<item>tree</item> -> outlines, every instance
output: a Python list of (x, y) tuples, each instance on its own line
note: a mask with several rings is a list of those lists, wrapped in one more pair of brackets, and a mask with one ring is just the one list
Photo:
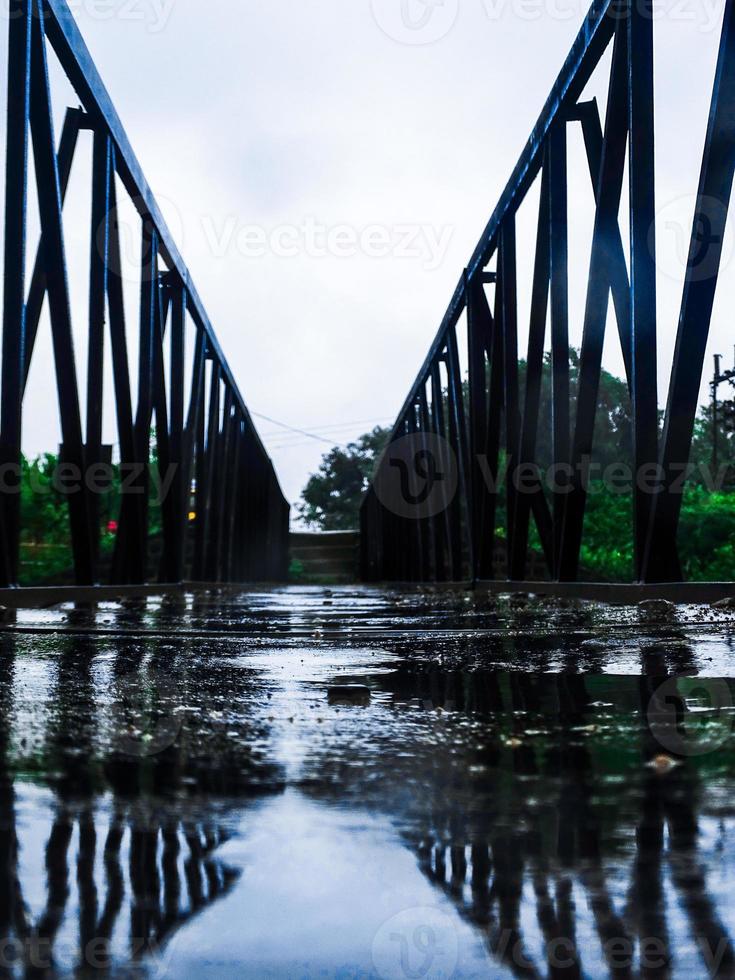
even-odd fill
[(302, 502), (298, 507), (299, 515), (307, 526), (326, 531), (353, 530), (359, 528), (359, 512), (363, 497), (370, 483), (376, 462), (387, 443), (391, 433), (390, 429), (377, 427), (343, 449), (336, 447), (324, 456), (318, 472), (311, 477), (302, 493)]

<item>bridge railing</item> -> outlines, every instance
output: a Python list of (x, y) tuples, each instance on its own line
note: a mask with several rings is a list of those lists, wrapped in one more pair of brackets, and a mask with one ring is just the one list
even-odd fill
[[(735, 12), (732, 0), (726, 3), (694, 215), (663, 432), (659, 430), (657, 387), (656, 209), (654, 154), (653, 13), (648, 0), (595, 0), (518, 163), (456, 289), (434, 341), (402, 409), (362, 508), (363, 575), (367, 580), (442, 581), (493, 579), (493, 553), (499, 540), (505, 540), (505, 575), (512, 581), (526, 580), (532, 515), (550, 579), (574, 582), (580, 577), (580, 561), (606, 323), (612, 298), (632, 406), (632, 472), (634, 576), (637, 582), (681, 581), (682, 572), (677, 552), (677, 532), (718, 276), (735, 164)], [(574, 419), (570, 415), (569, 276), (570, 188), (568, 145), (572, 126), (581, 129), (595, 203)], [(540, 185), (533, 279), (529, 295), (530, 319), (524, 386), (519, 383), (516, 217), (533, 184)], [(537, 456), (544, 370), (550, 370), (552, 482), (544, 480)], [(583, 99), (585, 87), (613, 48), (604, 118), (595, 99)], [(467, 328), (465, 381), (458, 332), (460, 322)], [(505, 527), (497, 535), (501, 485), (505, 499)], [(544, 364), (548, 320), (550, 333), (550, 369)], [(621, 225), (630, 231), (626, 246)]]
[[(65, 0), (12, 0), (9, 21), (3, 337), (1, 374), (0, 459), (5, 479), (0, 500), (0, 585), (18, 583), (21, 518), (20, 471), (25, 392), (46, 300), (51, 331), (61, 434), (60, 458), (67, 483), (74, 575), (78, 585), (95, 584), (101, 577), (99, 493), (112, 449), (102, 444), (106, 372), (112, 376), (122, 490), (111, 577), (117, 584), (140, 584), (152, 576), (170, 584), (187, 579), (214, 582), (278, 579), (286, 576), (289, 508), (203, 305)], [(73, 323), (80, 317), (71, 300), (62, 210), (82, 132), (92, 131), (91, 203), (85, 421), (81, 408)], [(140, 300), (137, 337), (127, 321), (121, 247), (120, 186), (139, 218), (140, 264), (136, 274)], [(55, 141), (49, 63), (49, 46), (82, 106), (68, 108), (58, 145)], [(160, 566), (151, 568), (150, 463), (153, 455), (162, 485)], [(38, 196), (39, 244), (31, 276), (26, 275), (29, 185), (35, 182)], [(137, 365), (130, 364), (130, 343), (137, 346)]]

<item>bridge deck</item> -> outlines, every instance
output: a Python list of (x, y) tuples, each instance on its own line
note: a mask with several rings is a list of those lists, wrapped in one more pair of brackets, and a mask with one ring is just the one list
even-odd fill
[[(27, 958), (45, 940), (60, 974), (80, 964), (92, 940), (109, 940), (109, 956), (121, 976), (138, 950), (143, 976), (400, 976), (402, 942), (412, 970), (432, 955), (434, 976), (517, 976), (519, 956), (545, 976), (557, 955), (576, 957), (585, 976), (607, 976), (611, 940), (629, 941), (636, 971), (641, 961), (640, 937), (652, 937), (667, 955), (669, 936), (678, 936), (671, 977), (704, 976), (702, 942), (732, 966), (731, 924), (735, 770), (732, 734), (735, 612), (700, 605), (627, 607), (517, 596), (491, 597), (448, 591), (419, 594), (358, 588), (279, 588), (238, 594), (202, 594), (21, 611), (0, 634), (0, 795), (2, 924)], [(361, 692), (334, 694), (350, 684), (369, 688), (369, 702)], [(657, 891), (665, 897), (651, 914), (650, 895)], [(567, 936), (574, 952), (553, 945)]]

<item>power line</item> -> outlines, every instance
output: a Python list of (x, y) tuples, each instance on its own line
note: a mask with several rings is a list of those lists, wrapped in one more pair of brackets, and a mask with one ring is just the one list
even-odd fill
[[(251, 410), (251, 414), (257, 417), (291, 433), (334, 447), (347, 448), (347, 444), (341, 443), (323, 435), (295, 427), (277, 420), (258, 412)], [(385, 417), (381, 419), (361, 420), (330, 426), (319, 426), (324, 432), (329, 429), (342, 430), (353, 426), (375, 424), (386, 420)], [(282, 446), (271, 448), (291, 448), (304, 443), (287, 443)], [(283, 433), (267, 433), (262, 436), (265, 438), (281, 436), (283, 439)]]
[(286, 430), (299, 434), (313, 440), (332, 446), (336, 445), (346, 449), (346, 444), (334, 443), (333, 441), (302, 429), (297, 428), (252, 410), (251, 409), (250, 414)]
[[(311, 444), (311, 441), (307, 442), (296, 434), (282, 433), (284, 434), (273, 434), (269, 437), (265, 438), (266, 443), (269, 448), (293, 448)], [(334, 434), (330, 434), (329, 442), (334, 445), (338, 445), (334, 440)], [(354, 439), (349, 442), (350, 445), (357, 443), (358, 439)]]
[[(311, 431), (316, 434), (322, 434), (351, 428), (362, 425), (376, 425), (393, 420), (393, 416), (374, 419), (353, 421), (338, 424), (320, 425), (314, 425)], [(274, 431), (268, 431), (260, 434), (266, 438), (270, 436), (282, 435), (284, 434)]]

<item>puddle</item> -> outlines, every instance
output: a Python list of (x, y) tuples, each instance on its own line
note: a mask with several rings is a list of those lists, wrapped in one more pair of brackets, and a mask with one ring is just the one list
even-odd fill
[[(379, 591), (294, 589), (143, 604), (19, 615), (17, 627), (0, 634), (0, 933), (0, 974), (11, 976), (219, 977), (672, 977), (733, 976), (735, 785), (735, 677), (731, 618), (697, 607), (681, 607), (663, 624), (641, 623), (636, 610), (600, 606), (511, 608), (507, 601), (478, 602), (459, 595), (412, 597)], [(329, 704), (331, 684), (359, 684), (370, 688), (369, 704)], [(330, 621), (334, 629), (314, 637), (316, 623)]]

